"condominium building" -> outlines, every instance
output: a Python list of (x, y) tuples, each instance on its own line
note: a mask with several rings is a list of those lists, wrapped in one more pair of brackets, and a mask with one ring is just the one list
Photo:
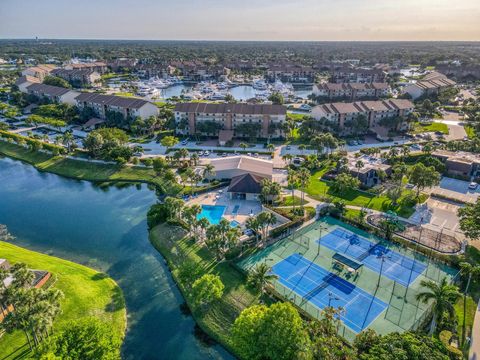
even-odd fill
[(267, 80), (272, 81), (280, 80), (286, 82), (309, 82), (313, 81), (315, 74), (315, 70), (311, 66), (295, 65), (273, 65), (268, 68), (266, 75)]
[(27, 93), (27, 87), (33, 84), (34, 83), (41, 83), (40, 79), (36, 77), (28, 75), (24, 75), (17, 79), (15, 83), (19, 89), (19, 91), (23, 93)]
[(108, 70), (107, 64), (104, 62), (100, 62), (96, 61), (98, 62), (78, 63), (74, 63), (66, 64), (63, 69), (69, 70), (88, 69), (96, 72), (100, 74), (105, 74)]
[(447, 78), (446, 76), (440, 73), (436, 72), (432, 72), (427, 74), (423, 79), (409, 85), (404, 88), (404, 92), (409, 94), (414, 100), (418, 98), (423, 96), (438, 95), (439, 91), (449, 88), (456, 85), (456, 82)]
[(340, 98), (352, 101), (363, 98), (378, 98), (387, 96), (389, 87), (387, 83), (323, 83), (319, 84), (315, 84), (313, 88), (313, 94), (316, 96), (331, 99), (338, 99)]
[(334, 67), (331, 71), (331, 82), (336, 83), (347, 83), (351, 82), (358, 83), (378, 83), (385, 82), (386, 77), (386, 73), (381, 69), (375, 68), (371, 69), (367, 68), (356, 68), (348, 66), (342, 66), (338, 67)]
[[(237, 104), (189, 103), (178, 103), (175, 108), (175, 118), (178, 133), (192, 135), (198, 133), (198, 124), (204, 122), (212, 122), (218, 124), (219, 129), (224, 130), (223, 134), (224, 136), (223, 141), (228, 141), (227, 137), (230, 139), (241, 136), (236, 129), (242, 124), (259, 124), (259, 136), (265, 138), (270, 137), (279, 137), (283, 135), (282, 125), (286, 120), (286, 107), (279, 105), (257, 105), (242, 103)], [(186, 126), (179, 126), (184, 123)]]
[(158, 115), (159, 111), (158, 107), (152, 103), (142, 99), (134, 98), (130, 98), (111, 95), (106, 95), (94, 93), (80, 93), (75, 99), (76, 105), (80, 108), (88, 107), (94, 110), (95, 113), (98, 118), (103, 119), (107, 118), (107, 112), (114, 111), (120, 113), (126, 118), (124, 119), (140, 117), (144, 119), (149, 117)]
[(51, 72), (51, 75), (62, 78), (70, 83), (76, 87), (81, 87), (86, 85), (90, 86), (95, 84), (101, 79), (101, 75), (97, 72), (88, 68), (83, 69), (70, 69), (72, 70), (64, 69), (56, 69)]
[(35, 77), (41, 80), (42, 82), (56, 67), (57, 66), (50, 64), (42, 64), (35, 66), (24, 69), (21, 74), (24, 76), (30, 76)]
[(77, 91), (61, 87), (48, 85), (39, 83), (34, 83), (26, 87), (26, 91), (29, 95), (33, 95), (40, 99), (45, 98), (51, 102), (60, 103), (65, 103), (71, 105), (76, 105), (75, 99), (80, 93)]
[(339, 129), (344, 132), (348, 132), (348, 123), (356, 119), (359, 115), (363, 115), (368, 120), (369, 128), (377, 126), (382, 119), (397, 117), (407, 117), (414, 109), (414, 105), (411, 101), (402, 99), (390, 99), (379, 101), (365, 101), (345, 103), (338, 102), (315, 106), (312, 110), (312, 116), (318, 120), (325, 118), (330, 122), (338, 125)]

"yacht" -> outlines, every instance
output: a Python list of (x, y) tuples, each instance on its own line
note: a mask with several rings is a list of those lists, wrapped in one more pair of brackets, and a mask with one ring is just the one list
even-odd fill
[(254, 89), (259, 90), (267, 90), (268, 88), (268, 87), (265, 81), (261, 79), (253, 81), (252, 86)]

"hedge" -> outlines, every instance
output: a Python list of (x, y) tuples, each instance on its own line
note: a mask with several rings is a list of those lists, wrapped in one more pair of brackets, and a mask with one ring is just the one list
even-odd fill
[(47, 143), (25, 136), (13, 133), (6, 131), (0, 130), (0, 137), (6, 139), (11, 139), (18, 144), (19, 143), (24, 142), (30, 146), (37, 146), (54, 154), (66, 154), (67, 150), (63, 147), (58, 145)]

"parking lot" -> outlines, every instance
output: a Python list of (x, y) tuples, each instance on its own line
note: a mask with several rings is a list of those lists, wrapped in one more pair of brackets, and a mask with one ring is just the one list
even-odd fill
[(432, 194), (436, 194), (447, 197), (452, 199), (456, 199), (462, 202), (475, 202), (480, 194), (480, 185), (475, 189), (470, 189), (469, 186), (470, 182), (451, 178), (447, 177), (443, 177), (440, 182), (439, 186), (432, 189)]

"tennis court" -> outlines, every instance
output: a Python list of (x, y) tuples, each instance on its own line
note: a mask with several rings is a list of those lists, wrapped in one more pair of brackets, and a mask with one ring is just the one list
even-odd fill
[(336, 228), (319, 239), (320, 244), (329, 248), (337, 252), (345, 254), (361, 262), (367, 267), (378, 273), (391, 279), (402, 285), (407, 287), (416, 280), (418, 276), (426, 270), (427, 265), (420, 261), (401, 254), (393, 250), (391, 250), (379, 243), (375, 243), (346, 229)]
[(273, 266), (272, 272), (278, 276), (279, 280), (282, 284), (302, 297), (304, 301), (308, 301), (319, 308), (322, 309), (328, 306), (337, 307), (342, 307), (344, 311), (340, 317), (344, 324), (357, 333), (361, 331), (365, 328), (387, 308), (387, 304), (362, 290), (349, 282), (334, 274), (308, 260), (299, 254), (292, 254), (289, 257)]
[(425, 304), (417, 299), (417, 295), (424, 291), (422, 280), (439, 282), (443, 277), (452, 282), (459, 272), (432, 257), (399, 244), (382, 239), (331, 217), (326, 217), (288, 235), (283, 239), (240, 260), (237, 264), (247, 272), (261, 263), (266, 263), (279, 278), (272, 283), (276, 295), (293, 303), (304, 312), (317, 319), (323, 316), (322, 310), (330, 304), (334, 309), (341, 306), (345, 308), (338, 331), (346, 340), (353, 341), (359, 331), (370, 328), (381, 334), (406, 331), (418, 329), (429, 315), (430, 304)]

